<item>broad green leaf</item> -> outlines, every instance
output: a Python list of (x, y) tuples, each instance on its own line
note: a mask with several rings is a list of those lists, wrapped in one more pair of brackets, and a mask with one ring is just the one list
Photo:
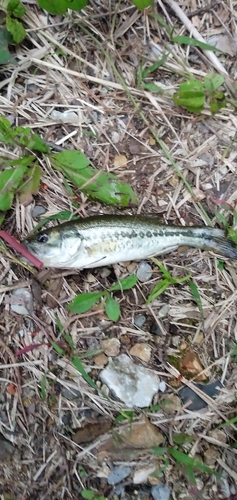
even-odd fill
[(7, 12), (13, 15), (18, 18), (22, 17), (25, 13), (26, 10), (19, 0), (9, 0), (7, 7)]
[(136, 285), (137, 281), (137, 279), (136, 275), (130, 275), (129, 277), (123, 278), (113, 285), (108, 289), (111, 292), (118, 291), (131, 289), (132, 287)]
[(87, 489), (81, 491), (81, 493), (82, 497), (86, 500), (91, 500), (95, 499), (95, 495), (93, 491), (91, 490), (85, 490)]
[(21, 22), (14, 18), (8, 15), (6, 18), (6, 27), (7, 29), (11, 34), (15, 43), (19, 43), (26, 37), (26, 33), (24, 28)]
[(64, 152), (51, 155), (52, 167), (61, 172), (87, 195), (93, 198), (99, 199), (101, 202), (121, 206), (128, 206), (129, 203), (137, 203), (137, 199), (131, 187), (127, 184), (123, 183), (113, 174), (95, 169), (89, 166), (89, 161), (83, 153), (76, 151), (64, 151)]
[(103, 292), (96, 292), (92, 293), (84, 293), (77, 295), (74, 299), (68, 306), (69, 311), (74, 312), (72, 313), (79, 314), (84, 313), (91, 309), (93, 306), (104, 294)]
[(216, 75), (212, 74), (208, 74), (205, 78), (203, 84), (207, 91), (211, 93), (212, 92), (217, 90), (225, 81), (225, 79), (223, 75), (217, 74)]
[[(6, 29), (4, 28), (0, 28), (0, 65), (8, 63), (17, 64), (17, 62), (11, 54), (9, 50), (8, 49), (8, 44), (9, 42), (7, 34), (8, 33)], [(1, 137), (1, 133), (0, 136), (0, 141), (2, 140)]]
[(132, 0), (133, 4), (139, 9), (144, 9), (150, 6), (151, 4), (151, 0)]
[(198, 47), (204, 50), (207, 50), (217, 52), (224, 53), (223, 51), (213, 46), (200, 41), (194, 39), (187, 36), (183, 36), (181, 35), (173, 38), (172, 37), (172, 42), (186, 45)]
[(204, 88), (203, 83), (198, 80), (192, 79), (187, 81), (180, 85), (178, 91), (174, 94), (173, 99), (174, 103), (186, 109), (191, 112), (196, 113), (200, 112), (204, 108), (205, 100)]
[(25, 171), (25, 166), (20, 166), (17, 168), (11, 168), (0, 173), (0, 210), (4, 211), (8, 210), (11, 206), (14, 196), (14, 191), (18, 186), (24, 175)]
[(105, 311), (109, 319), (115, 322), (118, 321), (120, 314), (120, 307), (116, 300), (108, 295), (106, 298), (105, 307)]
[(67, 0), (67, 4), (69, 9), (79, 11), (86, 7), (88, 3), (88, 0)]
[(38, 3), (41, 8), (52, 14), (56, 14), (54, 15), (61, 14), (65, 14), (65, 13), (67, 10), (68, 6), (68, 2), (65, 0), (38, 0)]
[(23, 205), (27, 205), (32, 199), (32, 195), (37, 193), (39, 188), (40, 182), (40, 169), (38, 165), (33, 166), (27, 169), (27, 176), (21, 183), (18, 188), (18, 192), (20, 201)]
[(30, 150), (33, 150), (45, 153), (50, 153), (50, 149), (48, 145), (46, 144), (45, 143), (38, 134), (33, 134), (31, 137), (27, 146)]
[(190, 280), (189, 283), (190, 289), (193, 296), (196, 302), (202, 318), (202, 320), (204, 319), (203, 312), (203, 310), (201, 298), (199, 291), (194, 281), (192, 280)]

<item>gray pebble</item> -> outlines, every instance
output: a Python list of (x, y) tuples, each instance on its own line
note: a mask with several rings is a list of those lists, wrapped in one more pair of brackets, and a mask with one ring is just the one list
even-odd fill
[(143, 261), (139, 263), (136, 273), (137, 277), (141, 282), (145, 282), (150, 280), (152, 276), (152, 269), (150, 265), (147, 262)]
[(127, 466), (123, 466), (125, 467), (114, 467), (113, 471), (112, 469), (108, 476), (107, 481), (109, 485), (114, 485), (118, 484), (123, 480), (129, 476), (131, 472), (131, 468)]
[(39, 216), (44, 214), (46, 213), (46, 209), (43, 206), (37, 205), (36, 204), (32, 210), (32, 217), (35, 218), (39, 217)]
[(163, 337), (164, 336), (162, 331), (157, 322), (155, 321), (154, 321), (151, 326), (150, 331), (151, 334)]
[(61, 391), (61, 395), (67, 399), (69, 400), (73, 400), (77, 399), (81, 397), (81, 392), (78, 390), (74, 388), (73, 388), (70, 390), (65, 387), (62, 387)]
[(153, 486), (152, 485), (151, 492), (152, 496), (154, 500), (169, 500), (171, 492), (170, 488), (164, 484), (160, 483), (160, 484)]
[(142, 328), (146, 321), (146, 317), (143, 315), (139, 315), (134, 318), (134, 325), (138, 327), (138, 328)]

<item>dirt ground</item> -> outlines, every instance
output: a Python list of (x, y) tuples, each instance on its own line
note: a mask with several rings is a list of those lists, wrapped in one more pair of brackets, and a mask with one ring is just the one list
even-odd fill
[[(131, 290), (113, 294), (121, 308), (121, 316), (116, 323), (109, 321), (100, 303), (88, 312), (78, 315), (69, 312), (66, 305), (79, 293), (106, 290), (118, 277), (123, 278), (136, 271), (137, 263), (81, 271), (49, 270), (32, 273), (14, 260), (14, 252), (0, 253), (0, 500), (38, 500), (81, 499), (83, 490), (91, 490), (91, 498), (152, 500), (152, 487), (161, 483), (166, 484), (173, 500), (237, 499), (237, 435), (236, 418), (237, 356), (236, 287), (237, 281), (236, 262), (228, 260), (223, 264), (212, 252), (184, 248), (159, 259), (173, 277), (178, 278), (190, 273), (198, 291), (201, 308), (187, 283), (172, 284), (147, 307), (146, 298), (163, 276), (158, 266), (151, 261), (152, 277), (145, 283), (140, 282)], [(26, 13), (23, 19), (28, 36), (16, 49), (17, 67), (0, 66), (0, 114), (9, 119), (14, 126), (29, 126), (56, 150), (75, 149), (84, 152), (94, 167), (112, 172), (133, 188), (138, 198), (138, 206), (127, 207), (124, 213), (158, 214), (163, 224), (220, 226), (217, 210), (231, 226), (237, 201), (236, 90), (237, 65), (236, 18), (237, 2), (196, 0), (177, 2), (186, 18), (180, 18), (170, 1), (159, 0), (146, 11), (139, 11), (129, 2), (91, 2), (82, 12), (70, 11), (66, 16), (52, 16), (39, 8), (35, 2), (25, 2)], [(89, 385), (70, 362), (70, 350), (63, 339), (62, 331), (72, 337), (76, 353), (99, 390), (102, 386), (99, 376), (109, 357), (102, 343), (107, 339), (119, 339), (119, 353), (130, 354), (130, 349), (138, 344), (148, 344), (151, 354), (147, 363), (134, 356), (133, 360), (151, 369), (166, 383), (166, 391), (157, 393), (149, 409), (134, 408), (132, 420), (118, 419), (127, 408), (110, 393), (104, 396)], [(62, 176), (53, 170), (47, 158), (39, 157), (42, 173), (40, 190), (25, 207), (17, 197), (4, 222), (4, 228), (19, 239), (23, 239), (41, 219), (31, 216), (34, 206), (45, 207), (45, 218), (64, 210), (82, 217), (94, 214), (122, 213), (119, 209), (89, 199), (72, 185), (73, 195), (69, 195)], [(227, 83), (221, 87), (226, 96), (226, 106), (212, 116), (208, 100), (202, 113), (193, 114), (175, 105), (171, 97), (181, 84), (192, 76), (202, 81), (206, 74), (224, 71)], [(206, 396), (206, 408), (190, 411), (177, 394), (181, 386), (197, 391), (193, 378), (183, 370), (181, 361), (186, 353), (191, 367), (198, 363), (199, 382), (219, 382), (223, 385), (217, 399)], [(215, 53), (214, 59), (197, 47), (170, 43), (166, 26), (177, 35), (190, 35), (185, 20), (189, 21), (207, 43), (219, 43), (225, 53)], [(35, 299), (31, 316), (18, 315), (11, 310), (12, 292), (21, 288), (27, 288)], [(190, 468), (166, 451), (175, 448), (218, 472), (218, 476), (197, 467), (194, 471), (196, 483), (192, 485)], [(144, 446), (118, 438), (112, 442), (113, 437), (141, 420), (144, 424)], [(121, 491), (107, 481), (109, 473), (116, 466), (130, 466), (131, 474), (120, 483)], [(139, 81), (140, 69), (149, 67), (167, 53), (166, 62)], [(77, 115), (74, 122), (53, 118), (54, 111), (72, 111)], [(162, 438), (160, 454), (152, 452), (156, 442), (148, 439), (150, 429)], [(1, 155), (19, 154), (19, 149), (0, 144)], [(161, 87), (164, 92), (154, 92), (143, 86), (151, 83)], [(49, 338), (65, 349), (62, 356), (49, 342)], [(144, 325), (137, 327), (135, 321), (140, 314), (145, 317)], [(138, 471), (144, 471), (144, 479), (137, 483), (134, 478)], [(164, 146), (163, 150), (154, 138), (154, 132)]]

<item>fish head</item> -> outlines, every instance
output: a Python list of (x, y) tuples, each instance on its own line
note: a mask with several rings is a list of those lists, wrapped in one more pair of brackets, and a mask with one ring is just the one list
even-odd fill
[(71, 228), (64, 228), (62, 231), (62, 224), (60, 229), (56, 226), (37, 233), (25, 239), (22, 243), (27, 249), (43, 263), (45, 267), (73, 267), (73, 263), (80, 250), (82, 243), (82, 237)]

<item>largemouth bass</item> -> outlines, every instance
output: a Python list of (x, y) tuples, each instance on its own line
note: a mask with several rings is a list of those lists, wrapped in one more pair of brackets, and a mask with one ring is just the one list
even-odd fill
[(232, 240), (226, 238), (224, 230), (208, 227), (161, 226), (156, 218), (143, 216), (135, 216), (107, 215), (105, 216), (96, 216), (70, 221), (42, 231), (23, 241), (28, 250), (44, 263), (44, 267), (65, 268), (91, 268), (110, 265), (116, 263), (143, 259), (173, 251), (182, 246), (188, 246), (215, 251), (224, 257), (237, 259), (237, 247)]

